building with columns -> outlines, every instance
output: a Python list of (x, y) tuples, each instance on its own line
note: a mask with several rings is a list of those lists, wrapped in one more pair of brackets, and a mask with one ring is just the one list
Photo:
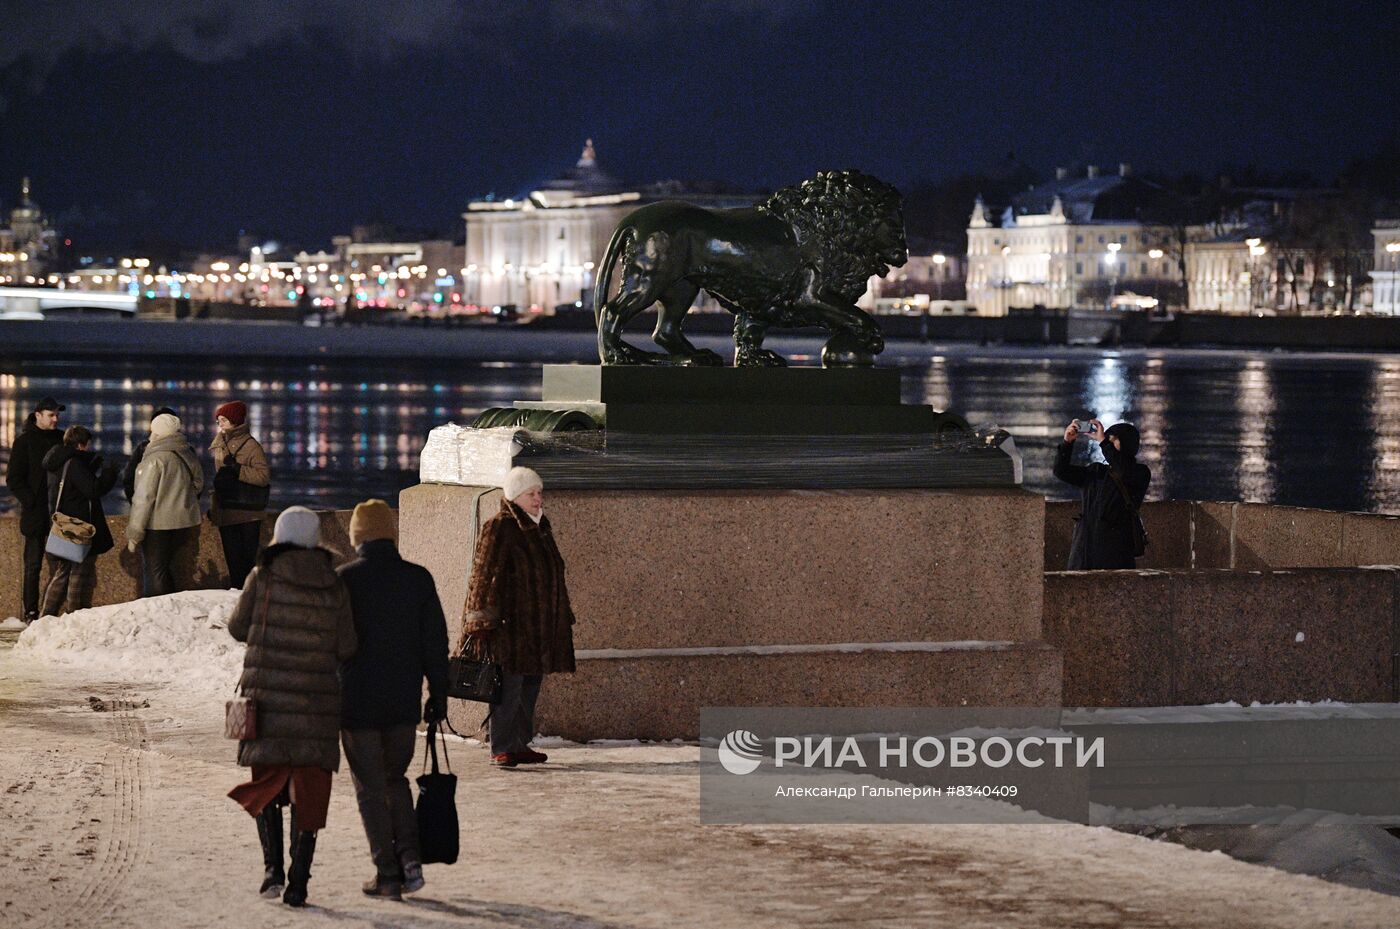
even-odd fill
[(13, 284), (32, 284), (45, 282), (47, 275), (57, 262), (59, 235), (31, 197), (30, 179), (26, 176), (22, 181), (18, 204), (8, 213), (8, 224), (0, 226), (0, 283)]
[(750, 207), (760, 198), (755, 194), (726, 189), (719, 185), (666, 181), (640, 185), (628, 185), (602, 170), (591, 138), (573, 168), (518, 198), (473, 200), (463, 215), (466, 222), (466, 244), (462, 269), (466, 302), (488, 306), (513, 305), (547, 312), (564, 303), (591, 307), (595, 263), (600, 260), (615, 226), (627, 213), (650, 202), (677, 198), (709, 208)]
[(1056, 179), (1014, 196), (997, 221), (981, 197), (977, 198), (969, 224), (966, 280), (967, 300), (983, 315), (1005, 315), (1013, 307), (1070, 308), (1120, 306), (1130, 293), (1144, 298), (1176, 279), (1175, 263), (1164, 246), (1171, 240), (1172, 227), (1153, 221), (1165, 199), (1159, 186), (1133, 176), (1129, 165), (1122, 164), (1117, 174), (1101, 175), (1096, 167), (1089, 167), (1084, 177), (1072, 178), (1067, 170), (1058, 168)]
[(1373, 269), (1370, 274), (1373, 284), (1372, 311), (1378, 314), (1400, 317), (1400, 219), (1377, 219), (1372, 232), (1374, 242)]

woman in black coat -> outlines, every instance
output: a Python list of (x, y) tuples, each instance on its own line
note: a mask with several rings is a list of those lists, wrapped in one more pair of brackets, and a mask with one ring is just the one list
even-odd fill
[(1073, 446), (1080, 433), (1076, 421), (1069, 424), (1057, 452), (1054, 473), (1057, 478), (1081, 489), (1082, 508), (1074, 529), (1067, 566), (1069, 570), (1131, 569), (1136, 567), (1133, 542), (1134, 524), (1151, 480), (1151, 469), (1135, 461), (1141, 439), (1138, 430), (1129, 423), (1119, 423), (1105, 431), (1100, 421), (1092, 420), (1090, 437), (1099, 442), (1108, 464), (1094, 463), (1082, 466), (1071, 464)]
[(96, 584), (96, 563), (99, 556), (113, 548), (113, 538), (105, 518), (101, 500), (117, 483), (116, 465), (104, 465), (101, 456), (90, 450), (92, 435), (86, 427), (74, 425), (65, 430), (62, 443), (49, 450), (41, 463), (48, 474), (48, 501), (50, 513), (59, 512), (92, 524), (96, 530), (87, 558), (78, 564), (46, 554), (50, 579), (44, 590), (40, 615), (61, 615), (65, 611), (74, 611), (91, 607)]

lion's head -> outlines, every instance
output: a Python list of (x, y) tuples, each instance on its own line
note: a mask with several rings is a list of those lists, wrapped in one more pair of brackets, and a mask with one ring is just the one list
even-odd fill
[(822, 278), (823, 288), (853, 303), (865, 291), (870, 275), (884, 275), (890, 267), (902, 266), (908, 259), (900, 195), (894, 187), (860, 171), (827, 171), (799, 184), (778, 190), (759, 207), (791, 225), (803, 252), (809, 255)]

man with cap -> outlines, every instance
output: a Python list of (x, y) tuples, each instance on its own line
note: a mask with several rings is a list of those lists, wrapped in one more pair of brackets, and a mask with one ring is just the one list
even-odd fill
[(230, 587), (241, 589), (256, 560), (264, 512), (267, 507), (270, 472), (263, 446), (251, 435), (247, 422), (248, 408), (242, 401), (230, 401), (219, 406), (215, 412), (218, 431), (211, 445), (215, 473), (209, 520), (218, 528), (229, 572)]
[[(422, 888), (424, 883), (413, 799), (405, 774), (414, 754), (419, 717), (431, 724), (445, 718), (448, 663), (446, 624), (433, 577), (426, 568), (403, 559), (397, 548), (397, 516), (383, 500), (372, 499), (355, 506), (348, 534), (359, 558), (337, 569), (349, 592), (358, 650), (342, 667), (341, 739), (377, 874), (361, 888), (367, 895), (393, 898)], [(420, 714), (419, 703), (425, 677), (428, 685), (428, 699)]]
[(491, 710), (490, 737), (493, 764), (505, 768), (546, 762), (547, 756), (528, 747), (534, 732), (534, 711), (545, 674), (575, 671), (572, 627), (575, 622), (565, 583), (565, 568), (548, 518), (543, 515), (543, 488), (540, 476), (530, 468), (514, 467), (507, 474), (503, 484), (504, 500), (500, 510), (484, 524), (478, 537), (463, 619), (464, 648), (500, 663), (503, 681), (501, 701)]
[[(135, 480), (136, 470), (143, 458), (150, 441), (149, 437), (141, 440), (136, 446), (122, 473), (122, 483), (125, 496), (129, 504), (133, 499), (135, 492)], [(170, 407), (163, 406), (154, 410), (151, 416), (152, 422), (158, 415), (169, 414), (178, 417), (178, 413)]]
[(200, 524), (201, 516), (198, 501), (204, 480), (202, 467), (181, 431), (181, 421), (171, 413), (155, 416), (151, 424), (151, 439), (136, 475), (135, 493), (127, 525), (126, 537), (130, 551), (142, 550), (144, 569), (143, 597), (173, 593), (177, 589), (172, 569), (179, 552), (189, 540), (190, 530)]
[(59, 415), (66, 407), (48, 396), (42, 398), (25, 420), (20, 433), (11, 449), (6, 472), (6, 484), (20, 505), (20, 530), (24, 540), (22, 589), (24, 620), (29, 623), (38, 618), (40, 579), (47, 535), (50, 528), (51, 516), (48, 505), (48, 474), (42, 463), (47, 453), (62, 442), (63, 433), (58, 427)]
[(1151, 480), (1151, 470), (1136, 460), (1140, 442), (1139, 430), (1130, 423), (1120, 422), (1105, 430), (1099, 419), (1092, 419), (1086, 435), (1099, 443), (1107, 463), (1072, 464), (1072, 448), (1080, 434), (1077, 419), (1067, 426), (1052, 470), (1056, 477), (1080, 489), (1082, 509), (1074, 528), (1067, 568), (1071, 570), (1127, 569), (1136, 568), (1134, 535), (1140, 522), (1139, 511)]

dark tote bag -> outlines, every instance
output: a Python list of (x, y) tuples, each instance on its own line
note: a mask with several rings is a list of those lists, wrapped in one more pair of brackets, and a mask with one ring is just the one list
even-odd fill
[(214, 493), (220, 508), (224, 510), (260, 512), (266, 510), (270, 499), (270, 486), (252, 484), (239, 480), (240, 468), (236, 461), (236, 455), (252, 438), (248, 437), (236, 450), (226, 453), (225, 463), (216, 470), (213, 481)]
[(447, 773), (440, 772), (437, 751), (437, 741), (442, 737), (440, 721), (428, 727), (424, 765), (425, 773), (431, 756), (431, 772), (421, 774), (416, 780), (419, 791), (415, 810), (418, 828), (421, 860), (423, 864), (440, 863), (451, 865), (457, 861), (459, 853), (459, 824), (455, 800), (456, 776), (451, 773), (444, 740), (443, 755), (448, 769)]

